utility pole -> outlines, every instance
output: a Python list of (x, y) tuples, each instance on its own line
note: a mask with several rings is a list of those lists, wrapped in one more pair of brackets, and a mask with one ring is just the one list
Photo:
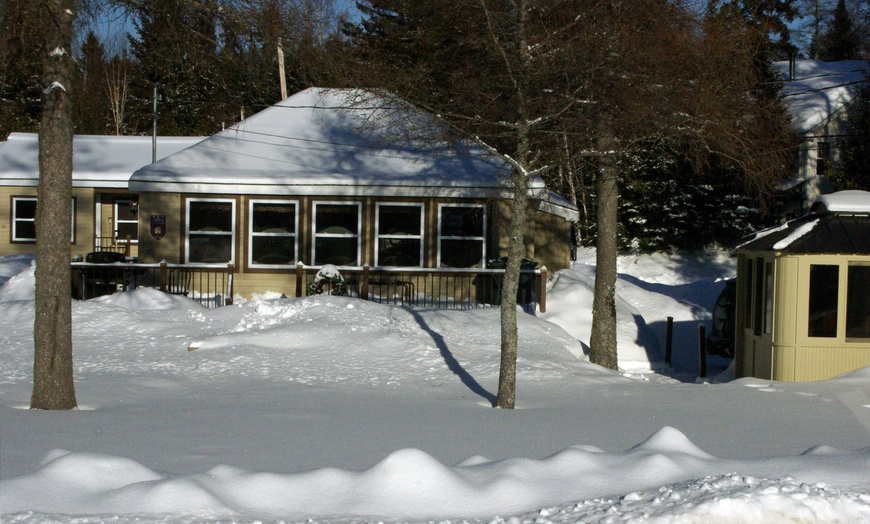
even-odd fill
[(285, 72), (284, 56), (281, 39), (279, 37), (277, 44), (277, 50), (279, 73), (280, 84), (281, 100), (287, 99), (287, 92)]
[(156, 163), (157, 159), (157, 116), (158, 94), (158, 83), (155, 83), (153, 87), (153, 100), (152, 131), (152, 163)]

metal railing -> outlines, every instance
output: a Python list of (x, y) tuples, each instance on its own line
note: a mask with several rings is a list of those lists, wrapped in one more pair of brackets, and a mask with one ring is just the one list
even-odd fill
[[(501, 305), (504, 269), (411, 268), (373, 267), (365, 266), (337, 266), (344, 280), (347, 295), (378, 303), (436, 308), (467, 309)], [(74, 261), (71, 265), (72, 275), (72, 297), (82, 300), (143, 287), (155, 288), (168, 293), (186, 296), (208, 307), (216, 307), (233, 304), (233, 264), (222, 267), (200, 265), (160, 263), (156, 264), (124, 263), (100, 264)], [(521, 270), (516, 303), (525, 309), (546, 311), (546, 290), (547, 268)], [(309, 294), (317, 273), (324, 266), (309, 266), (299, 263), (296, 267), (296, 297), (303, 297)], [(326, 294), (330, 289), (321, 289)]]
[[(338, 272), (344, 277), (347, 295), (379, 303), (439, 308), (465, 309), (501, 305), (504, 269), (413, 268), (373, 267), (366, 266), (337, 266)], [(516, 303), (526, 308), (537, 308), (542, 312), (546, 312), (546, 290), (547, 268), (527, 269), (521, 271)], [(299, 263), (296, 267), (296, 297), (302, 297), (309, 294), (316, 275), (323, 266), (309, 266)]]
[(163, 263), (155, 264), (123, 263), (101, 264), (81, 262), (72, 262), (71, 266), (72, 276), (72, 297), (83, 300), (144, 287), (154, 288), (168, 293), (186, 296), (208, 307), (216, 307), (233, 304), (233, 264), (222, 267), (174, 264)]

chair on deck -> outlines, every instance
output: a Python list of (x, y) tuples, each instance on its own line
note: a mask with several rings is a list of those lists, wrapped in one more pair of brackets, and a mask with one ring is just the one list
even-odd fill
[(191, 287), (193, 274), (191, 270), (186, 268), (173, 268), (169, 271), (167, 286), (167, 293), (186, 296), (189, 294)]

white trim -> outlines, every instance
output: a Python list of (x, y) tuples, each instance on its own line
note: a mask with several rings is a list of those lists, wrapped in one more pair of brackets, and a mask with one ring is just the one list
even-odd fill
[[(415, 266), (401, 266), (404, 267), (424, 267), (424, 261), (425, 222), (425, 204), (421, 202), (417, 203), (389, 202), (376, 202), (375, 219), (375, 242), (374, 249), (375, 265), (380, 267), (379, 251), (380, 239), (415, 239), (419, 241), (419, 265)], [(419, 208), (420, 214), (420, 231), (419, 235), (392, 235), (380, 233), (380, 210), (382, 206), (393, 207), (415, 207)]]
[[(184, 206), (185, 218), (184, 251), (184, 263), (190, 263), (190, 236), (192, 232), (190, 228), (190, 204), (195, 202), (228, 203), (231, 205), (231, 230), (229, 233), (231, 239), (231, 253), (230, 260), (212, 263), (201, 263), (206, 266), (221, 266), (230, 263), (236, 264), (236, 245), (237, 241), (236, 236), (237, 232), (236, 209), (237, 200), (229, 198), (186, 198)], [(228, 233), (223, 231), (214, 232), (210, 231), (195, 231), (194, 234), (201, 235), (226, 236)]]
[[(487, 227), (488, 218), (486, 205), (482, 204), (451, 204), (443, 203), (438, 205), (437, 224), (437, 267), (442, 267), (442, 240), (446, 239), (453, 240), (475, 240), (480, 242), (482, 247), (481, 251), (480, 268), (485, 268), (487, 257), (486, 249)], [(445, 208), (478, 208), (482, 209), (483, 215), (482, 236), (442, 236), (441, 226), (442, 224), (442, 210)], [(476, 264), (470, 267), (478, 267)]]
[[(258, 199), (252, 199), (248, 201), (247, 242), (247, 266), (253, 269), (269, 269), (278, 268), (285, 269), (291, 267), (295, 267), (296, 262), (300, 260), (299, 251), (299, 226), (300, 206), (298, 200)], [(254, 208), (256, 204), (263, 204), (294, 205), (294, 229), (293, 233), (280, 233), (264, 232), (256, 233), (253, 231), (254, 219)], [(253, 259), (254, 237), (293, 237), (295, 259), (287, 264), (254, 264)]]
[[(314, 265), (320, 265), (317, 260), (316, 251), (316, 245), (318, 237), (323, 238), (356, 238), (357, 243), (356, 260), (353, 264), (343, 264), (341, 265), (359, 266), (361, 257), (362, 210), (362, 202), (358, 201), (317, 201), (313, 203), (312, 222), (312, 243), (311, 241), (312, 256), (311, 260)], [(317, 233), (317, 207), (320, 205), (332, 205), (357, 206), (357, 232), (353, 234)]]

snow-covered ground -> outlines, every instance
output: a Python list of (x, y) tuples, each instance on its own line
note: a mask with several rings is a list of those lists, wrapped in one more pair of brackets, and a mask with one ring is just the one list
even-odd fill
[[(482, 523), (653, 522), (870, 522), (870, 368), (818, 383), (779, 383), (754, 379), (727, 380), (726, 360), (709, 361), (714, 380), (697, 380), (697, 324), (706, 321), (724, 279), (733, 275), (733, 262), (721, 254), (620, 258), (619, 313), (620, 373), (590, 365), (585, 356), (591, 313), (592, 254), (585, 251), (573, 270), (553, 275), (546, 315), (520, 315), (517, 410), (492, 409), (498, 378), (498, 310), (453, 311), (391, 307), (340, 297), (284, 299), (269, 296), (210, 311), (191, 301), (146, 289), (73, 304), (77, 411), (70, 412), (28, 411), (32, 372), (33, 276), (30, 257), (0, 256), (0, 358), (0, 520), (4, 523), (76, 522), (478, 522)], [(676, 324), (673, 368), (662, 365), (665, 319), (670, 315)]]

